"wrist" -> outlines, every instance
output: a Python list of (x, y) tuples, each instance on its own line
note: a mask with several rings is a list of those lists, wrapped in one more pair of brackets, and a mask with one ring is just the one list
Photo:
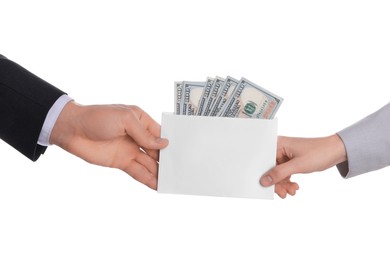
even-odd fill
[(47, 114), (40, 133), (38, 140), (38, 144), (43, 146), (47, 146), (51, 145), (50, 140), (50, 136), (54, 126), (58, 118), (66, 104), (72, 100), (68, 95), (64, 94), (58, 98), (55, 102), (50, 109)]
[(334, 154), (335, 158), (334, 157), (335, 162), (334, 165), (341, 163), (347, 160), (347, 155), (345, 147), (343, 142), (341, 138), (336, 134), (335, 134), (328, 137), (330, 140), (331, 146), (332, 146), (334, 150)]
[(66, 145), (69, 144), (73, 136), (75, 136), (77, 128), (76, 127), (78, 120), (78, 116), (80, 113), (81, 106), (74, 102), (75, 101), (70, 101), (65, 105), (56, 122), (54, 126), (49, 139), (50, 143), (58, 146), (62, 148), (66, 149)]

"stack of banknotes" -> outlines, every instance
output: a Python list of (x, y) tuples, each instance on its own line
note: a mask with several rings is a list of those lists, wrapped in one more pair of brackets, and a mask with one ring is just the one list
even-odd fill
[(255, 118), (266, 119), (273, 119), (284, 98), (280, 97), (244, 78), (238, 80), (229, 76), (222, 78), (218, 77), (208, 77), (206, 81), (199, 82), (189, 81), (179, 81), (174, 83), (175, 95), (175, 114), (180, 115), (215, 116), (222, 117)]

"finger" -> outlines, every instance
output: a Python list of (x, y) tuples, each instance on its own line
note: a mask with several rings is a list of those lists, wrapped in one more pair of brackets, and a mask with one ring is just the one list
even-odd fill
[(127, 134), (131, 136), (137, 144), (138, 144), (142, 147), (145, 147), (145, 149), (161, 149), (167, 146), (168, 144), (168, 140), (152, 135), (139, 121), (139, 120), (134, 117), (132, 117), (132, 118), (126, 121), (126, 125), (125, 126)]
[(275, 187), (275, 193), (278, 194), (279, 197), (283, 199), (286, 198), (287, 194), (287, 192), (283, 186), (279, 184), (276, 184)]
[(287, 193), (292, 196), (294, 196), (299, 189), (299, 185), (297, 183), (293, 182), (289, 183), (289, 184), (287, 188)]
[[(155, 121), (147, 114), (146, 115), (147, 120), (148, 118), (147, 127), (147, 128), (151, 133), (153, 135), (156, 137), (160, 137), (161, 135), (161, 126)], [(157, 161), (159, 161), (159, 150), (153, 149), (147, 149), (145, 148), (146, 153), (151, 156), (151, 157)], [(162, 148), (167, 147), (165, 146), (169, 143), (165, 143), (167, 144), (163, 147)], [(169, 142), (167, 139), (163, 139), (165, 140)]]
[(146, 153), (147, 154), (155, 160), (155, 161), (159, 161), (159, 151), (157, 150), (143, 148), (143, 149)]
[(156, 161), (158, 161), (158, 154), (159, 154), (158, 150), (157, 150), (142, 148), (142, 149), (145, 153), (151, 157)]
[(157, 160), (155, 160), (147, 154), (143, 152), (140, 151), (137, 155), (136, 157), (136, 161), (145, 167), (146, 167), (149, 172), (154, 175), (157, 176), (158, 169), (158, 165), (156, 161)]
[(265, 187), (267, 187), (280, 182), (281, 181), (291, 176), (292, 174), (297, 173), (295, 169), (294, 160), (291, 160), (285, 163), (281, 164), (280, 164), (273, 168), (262, 176), (259, 183)]
[[(146, 127), (149, 132), (154, 136), (158, 138), (161, 137), (161, 127), (159, 123), (158, 123), (151, 117), (146, 113), (140, 109), (142, 115), (141, 119), (143, 123)], [(156, 155), (157, 160), (158, 158), (159, 152), (156, 150), (150, 154)], [(166, 147), (167, 144), (168, 146), (168, 142), (167, 142), (163, 148)], [(162, 139), (167, 141), (169, 140), (166, 139)]]
[(134, 160), (133, 159), (126, 168), (125, 171), (127, 173), (136, 180), (155, 190), (157, 189), (157, 178), (156, 174), (151, 173), (145, 166), (141, 164)]
[(289, 195), (293, 196), (297, 193), (296, 192), (299, 188), (298, 184), (293, 182), (287, 181), (289, 182), (282, 182), (277, 185), (280, 185)]
[(135, 112), (142, 123), (149, 132), (156, 137), (160, 137), (161, 133), (161, 126), (148, 114), (140, 108), (136, 106), (133, 106), (132, 108)]
[(159, 124), (152, 118), (147, 114), (145, 112), (142, 118), (143, 120), (143, 121), (147, 127), (147, 128), (151, 133), (153, 135), (156, 137), (160, 137), (161, 135), (161, 128), (160, 124)]

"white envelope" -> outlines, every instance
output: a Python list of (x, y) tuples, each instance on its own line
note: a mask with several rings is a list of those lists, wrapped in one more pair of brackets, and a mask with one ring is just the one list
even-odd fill
[(162, 113), (162, 123), (161, 136), (170, 140), (168, 147), (160, 151), (159, 175), (158, 180), (158, 192), (197, 195), (250, 198), (273, 199), (274, 187), (263, 188), (259, 183), (260, 177), (267, 171), (275, 166), (277, 137), (277, 120), (212, 117), (176, 115), (169, 113)]

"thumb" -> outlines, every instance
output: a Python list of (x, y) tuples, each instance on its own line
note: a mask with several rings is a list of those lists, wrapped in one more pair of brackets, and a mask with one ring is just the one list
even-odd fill
[(264, 174), (260, 179), (260, 184), (265, 187), (267, 187), (280, 182), (293, 174), (297, 173), (297, 172), (294, 165), (294, 160), (290, 160), (290, 161), (280, 164), (276, 166)]
[(154, 149), (156, 150), (161, 149), (167, 146), (168, 144), (168, 140), (164, 138), (157, 137), (151, 134), (148, 130), (144, 128), (141, 124), (137, 123), (138, 124), (133, 124), (131, 127), (126, 130), (127, 132), (133, 139), (138, 145), (146, 149)]

